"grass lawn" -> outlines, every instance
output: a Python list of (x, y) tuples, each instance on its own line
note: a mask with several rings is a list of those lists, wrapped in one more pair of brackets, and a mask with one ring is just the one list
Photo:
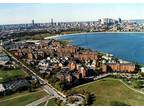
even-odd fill
[(11, 70), (0, 70), (0, 83), (2, 83), (2, 82), (7, 80), (8, 79), (13, 78), (18, 76), (19, 77), (25, 77), (27, 75), (23, 70), (19, 69), (15, 69)]
[(52, 99), (50, 99), (47, 105), (48, 106), (57, 106), (57, 104), (55, 102), (54, 98)]
[(41, 91), (31, 92), (18, 93), (13, 95), (4, 97), (0, 99), (0, 106), (23, 106), (28, 104), (43, 97), (47, 95), (47, 93), (42, 90)]
[(43, 33), (45, 34), (39, 34), (32, 36), (31, 37), (32, 40), (42, 40), (46, 37), (51, 36), (52, 35), (48, 33)]
[(136, 92), (128, 88), (118, 80), (111, 78), (106, 78), (99, 80), (86, 84), (73, 88), (75, 90), (80, 93), (81, 90), (83, 89), (92, 93), (95, 94), (96, 97), (92, 105), (112, 105), (113, 102), (123, 103), (129, 105), (144, 105), (144, 95)]

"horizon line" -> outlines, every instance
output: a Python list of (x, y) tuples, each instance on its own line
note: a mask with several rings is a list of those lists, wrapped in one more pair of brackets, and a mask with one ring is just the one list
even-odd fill
[[(88, 22), (99, 21), (97, 20), (102, 19), (104, 18), (99, 18), (95, 20), (82, 20), (78, 21), (80, 20), (75, 21), (77, 20), (73, 21), (52, 21), (55, 23), (60, 23), (65, 22), (63, 23), (74, 22)], [(3, 25), (13, 25), (26, 24), (30, 24), (33, 22), (24, 22), (26, 23), (23, 22), (21, 23), (9, 23), (5, 24), (7, 23), (3, 24), (0, 24), (0, 26)], [(122, 21), (126, 21), (139, 20), (144, 20), (144, 18), (135, 18), (133, 19), (122, 19)], [(48, 22), (38, 21), (37, 23), (35, 19), (33, 19), (29, 21), (35, 20), (33, 21), (35, 21), (35, 24), (42, 24), (43, 22), (43, 24), (47, 23), (51, 23), (49, 20)], [(108, 19), (112, 19), (116, 20), (116, 18), (110, 18)], [(107, 18), (106, 16), (105, 18)], [(120, 17), (119, 16), (119, 18), (120, 18)], [(53, 18), (52, 17), (52, 19), (53, 19)]]

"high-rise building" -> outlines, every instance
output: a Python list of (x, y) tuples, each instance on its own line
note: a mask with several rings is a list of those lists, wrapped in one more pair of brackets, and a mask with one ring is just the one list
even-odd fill
[(34, 21), (35, 20), (32, 20), (32, 24), (33, 28), (35, 24)]
[(51, 19), (51, 24), (53, 27), (53, 19)]
[(108, 24), (109, 22), (109, 18), (105, 18), (101, 19), (101, 24)]
[(120, 17), (118, 20), (119, 23), (122, 23), (122, 21)]

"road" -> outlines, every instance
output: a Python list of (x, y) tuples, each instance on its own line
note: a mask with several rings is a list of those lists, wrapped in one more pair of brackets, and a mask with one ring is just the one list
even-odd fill
[(110, 73), (105, 73), (107, 74), (100, 75), (94, 78), (94, 80), (97, 80), (108, 76), (112, 74)]
[(48, 83), (49, 82), (43, 79), (33, 71), (20, 61), (16, 58), (10, 53), (5, 49), (2, 47), (3, 48), (3, 52), (4, 51), (12, 58), (24, 68), (30, 72), (32, 74), (37, 77), (42, 84), (46, 84), (45, 85), (43, 88), (43, 90), (45, 90), (49, 95), (54, 97), (59, 98), (64, 101), (66, 100), (66, 96), (62, 94), (62, 93), (57, 90), (52, 86)]

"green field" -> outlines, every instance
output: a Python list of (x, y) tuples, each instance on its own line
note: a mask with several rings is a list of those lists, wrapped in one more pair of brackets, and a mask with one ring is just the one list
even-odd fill
[(27, 75), (23, 70), (19, 69), (15, 69), (11, 70), (0, 70), (0, 83), (2, 83), (2, 82), (7, 80), (11, 78), (20, 77), (25, 77)]
[(50, 99), (47, 105), (48, 106), (57, 106), (54, 99), (55, 98), (51, 99)]
[(92, 105), (115, 105), (112, 103), (122, 103), (126, 105), (144, 105), (144, 95), (134, 91), (125, 86), (125, 85), (118, 80), (111, 78), (105, 78), (103, 79), (86, 84), (73, 88), (75, 90), (80, 93), (81, 90), (83, 89), (92, 93), (96, 96), (95, 97), (94, 101)]
[(47, 33), (43, 34), (39, 34), (31, 36), (31, 39), (34, 40), (42, 40), (46, 37), (51, 36), (51, 34)]
[(23, 106), (28, 104), (43, 97), (47, 95), (47, 93), (41, 90), (42, 91), (32, 92), (28, 92), (18, 93), (10, 96), (6, 96), (2, 98), (0, 98), (0, 106)]

